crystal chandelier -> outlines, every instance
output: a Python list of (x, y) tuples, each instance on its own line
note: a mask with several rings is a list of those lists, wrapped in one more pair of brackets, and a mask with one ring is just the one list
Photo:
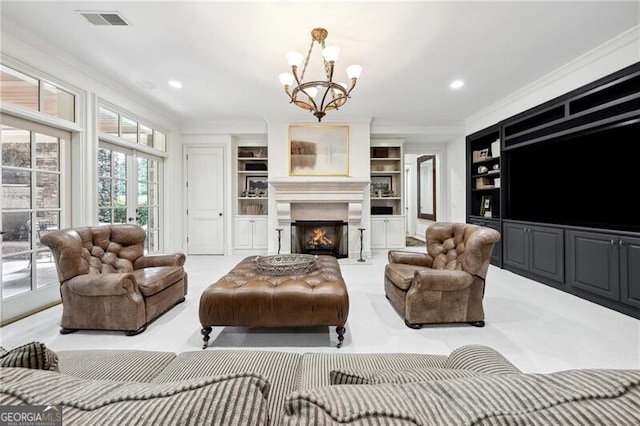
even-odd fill
[[(291, 102), (299, 107), (311, 111), (318, 119), (318, 123), (325, 116), (327, 111), (337, 109), (345, 104), (362, 71), (362, 66), (353, 64), (345, 69), (350, 80), (350, 85), (343, 83), (337, 83), (333, 81), (334, 65), (340, 53), (340, 48), (336, 46), (325, 46), (325, 40), (328, 34), (327, 30), (323, 28), (314, 28), (311, 33), (312, 41), (306, 57), (301, 53), (295, 51), (289, 52), (286, 56), (293, 73), (281, 73), (279, 78)], [(304, 83), (304, 76), (316, 41), (321, 46), (326, 80), (308, 81)], [(300, 73), (298, 67), (304, 62)], [(296, 85), (292, 87), (294, 80)]]

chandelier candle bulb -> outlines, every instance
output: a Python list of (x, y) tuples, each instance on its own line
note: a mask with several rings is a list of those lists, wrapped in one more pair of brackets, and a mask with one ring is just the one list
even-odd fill
[(302, 62), (305, 56), (301, 53), (296, 51), (291, 51), (287, 53), (286, 57), (289, 65), (293, 67), (299, 67)]
[(329, 62), (333, 62), (337, 61), (338, 58), (340, 53), (340, 48), (336, 46), (328, 46), (323, 49), (323, 56), (325, 60)]
[[(340, 53), (340, 48), (336, 46), (325, 46), (325, 40), (328, 34), (327, 30), (322, 28), (316, 28), (311, 31), (312, 40), (309, 50), (306, 56), (298, 52), (292, 51), (286, 54), (287, 61), (291, 68), (292, 73), (284, 73), (279, 76), (280, 81), (291, 102), (299, 107), (310, 111), (320, 122), (325, 115), (327, 111), (338, 109), (345, 104), (362, 71), (362, 67), (358, 65), (351, 65), (346, 70), (350, 81), (350, 85), (333, 81), (335, 63)], [(326, 80), (304, 81), (305, 74), (315, 43), (319, 44), (322, 48), (323, 68)], [(318, 101), (314, 100), (318, 95)]]
[(363, 68), (359, 65), (352, 65), (348, 67), (347, 67), (346, 71), (349, 78), (352, 79), (358, 79), (360, 76)]

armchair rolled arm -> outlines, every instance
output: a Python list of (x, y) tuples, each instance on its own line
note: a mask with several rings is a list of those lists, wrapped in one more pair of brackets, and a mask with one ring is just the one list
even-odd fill
[(64, 283), (73, 293), (83, 296), (112, 296), (125, 295), (139, 293), (139, 291), (135, 277), (130, 273), (110, 273), (106, 274), (85, 274), (74, 277)]
[(142, 256), (135, 261), (133, 265), (135, 270), (149, 267), (170, 266), (184, 266), (186, 259), (186, 255), (182, 253), (174, 253), (172, 254), (162, 254), (148, 255)]
[(388, 253), (388, 263), (398, 263), (414, 265), (418, 266), (431, 267), (433, 263), (433, 258), (427, 253), (423, 253), (407, 251), (397, 250), (390, 250)]
[(411, 286), (417, 290), (446, 291), (457, 291), (470, 286), (474, 279), (474, 276), (462, 270), (422, 269), (416, 270)]

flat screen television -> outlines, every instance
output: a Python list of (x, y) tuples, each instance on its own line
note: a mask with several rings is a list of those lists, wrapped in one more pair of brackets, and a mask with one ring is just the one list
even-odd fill
[(508, 168), (506, 215), (509, 219), (606, 229), (640, 232), (640, 211), (637, 207), (640, 196), (640, 152), (640, 117), (611, 126), (558, 138), (506, 151)]

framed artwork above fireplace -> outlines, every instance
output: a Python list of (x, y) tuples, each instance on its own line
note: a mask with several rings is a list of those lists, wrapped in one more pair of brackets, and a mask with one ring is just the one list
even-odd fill
[(289, 125), (289, 176), (349, 176), (349, 127), (345, 125)]

